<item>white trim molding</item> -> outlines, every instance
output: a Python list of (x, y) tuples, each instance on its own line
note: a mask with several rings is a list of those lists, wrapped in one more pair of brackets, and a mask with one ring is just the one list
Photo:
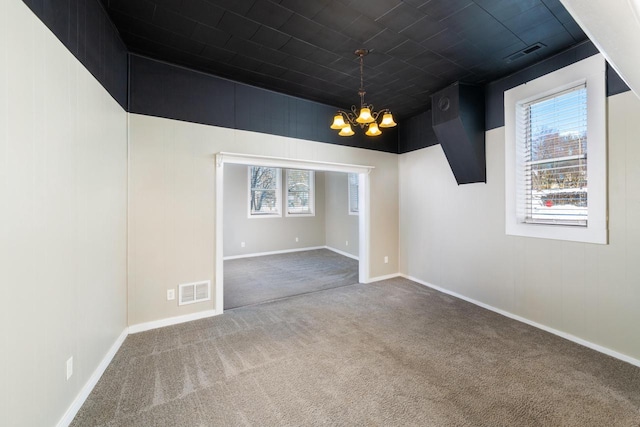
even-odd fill
[(110, 348), (98, 366), (87, 381), (78, 394), (63, 416), (56, 425), (58, 427), (65, 427), (69, 426), (86, 400), (109, 365), (129, 333), (128, 328), (125, 328)]
[(404, 277), (399, 273), (394, 273), (392, 274), (391, 274), (380, 276), (369, 278), (368, 281), (364, 282), (365, 283), (372, 283), (381, 281), (395, 278), (400, 277)]
[(281, 254), (299, 252), (314, 250), (323, 249), (328, 247), (324, 246), (315, 246), (313, 247), (297, 248), (291, 249), (271, 251), (265, 252), (244, 254), (238, 255), (222, 257), (224, 261), (229, 260), (247, 258), (265, 256)]
[(213, 317), (220, 313), (215, 310), (206, 310), (190, 314), (166, 318), (148, 322), (141, 323), (129, 326), (129, 334), (133, 334), (159, 328), (178, 324), (206, 318)]
[(327, 162), (286, 158), (235, 153), (221, 152), (216, 155), (218, 167), (225, 163), (230, 163), (251, 166), (256, 166), (275, 167), (289, 169), (309, 169), (317, 171), (327, 171), (353, 173), (368, 173), (375, 167), (371, 166), (356, 165)]
[(341, 255), (355, 260), (359, 260), (359, 257), (357, 256), (341, 250), (328, 246), (326, 246), (322, 247), (331, 251)]
[(475, 305), (512, 319), (545, 331), (583, 346), (636, 366), (640, 367), (640, 360), (634, 358), (570, 334), (547, 326), (490, 305), (473, 299), (460, 294), (405, 274), (400, 274), (400, 276), (417, 283), (435, 290), (465, 301)]

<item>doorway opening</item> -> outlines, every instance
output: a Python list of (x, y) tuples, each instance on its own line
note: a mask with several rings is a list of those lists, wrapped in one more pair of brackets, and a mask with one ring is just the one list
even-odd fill
[(218, 153), (216, 157), (216, 261), (215, 284), (215, 314), (221, 314), (224, 310), (224, 206), (225, 200), (224, 193), (225, 165), (235, 165), (256, 166), (287, 169), (310, 170), (324, 172), (339, 172), (357, 174), (358, 182), (358, 196), (359, 206), (358, 225), (358, 264), (357, 281), (364, 283), (368, 282), (369, 276), (369, 174), (373, 167), (366, 166), (281, 158), (230, 153)]

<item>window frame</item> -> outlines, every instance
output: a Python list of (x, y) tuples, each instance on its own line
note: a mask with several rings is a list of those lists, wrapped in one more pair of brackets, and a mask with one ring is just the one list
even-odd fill
[[(284, 183), (285, 185), (286, 209), (284, 209), (285, 215), (287, 217), (311, 217), (315, 216), (315, 171), (311, 170), (301, 169), (286, 169), (285, 179)], [(289, 173), (292, 171), (302, 171), (309, 172), (309, 200), (310, 212), (302, 213), (293, 213), (289, 212), (288, 199), (289, 201)]]
[[(504, 95), (505, 119), (505, 230), (508, 235), (602, 244), (608, 243), (607, 216), (607, 150), (606, 117), (606, 62), (600, 53), (506, 91)], [(561, 92), (585, 82), (587, 89), (587, 160), (588, 220), (586, 226), (530, 223), (524, 221), (524, 204), (519, 197), (519, 185), (524, 186), (522, 149), (518, 146), (517, 123), (516, 116), (521, 106), (535, 100)]]
[[(252, 219), (277, 218), (282, 218), (282, 172), (281, 168), (266, 166), (255, 165), (247, 167), (247, 176), (248, 198), (247, 202), (248, 214), (248, 218)], [(276, 204), (277, 212), (273, 213), (252, 213), (251, 196), (253, 189), (251, 185), (252, 171), (254, 167), (262, 167), (276, 170), (276, 188), (274, 189), (276, 200)]]
[[(347, 190), (348, 204), (347, 202), (348, 208), (348, 214), (356, 216), (359, 215), (359, 174), (353, 173), (347, 173)], [(354, 190), (351, 182), (351, 175), (354, 175), (356, 180), (355, 186), (355, 190), (356, 198), (358, 201), (357, 211), (352, 209), (352, 199), (351, 195)]]

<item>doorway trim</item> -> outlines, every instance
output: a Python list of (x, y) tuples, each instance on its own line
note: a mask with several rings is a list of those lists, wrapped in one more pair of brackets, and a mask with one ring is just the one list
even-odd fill
[(223, 247), (224, 177), (224, 167), (225, 163), (253, 166), (276, 167), (288, 169), (305, 169), (317, 171), (332, 172), (357, 173), (359, 177), (358, 185), (359, 213), (359, 282), (368, 284), (369, 274), (370, 192), (370, 179), (369, 174), (375, 167), (369, 166), (337, 163), (244, 154), (221, 152), (216, 154), (216, 210), (215, 229), (216, 235), (215, 240), (216, 244), (215, 253), (215, 314), (222, 314), (224, 305), (224, 276)]

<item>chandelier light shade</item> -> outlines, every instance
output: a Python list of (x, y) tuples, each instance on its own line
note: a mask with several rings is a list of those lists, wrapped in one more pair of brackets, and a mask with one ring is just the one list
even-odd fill
[(355, 132), (354, 132), (349, 124), (344, 124), (346, 125), (342, 128), (338, 134), (338, 135), (343, 136), (350, 136), (354, 135)]
[[(383, 133), (379, 128), (389, 128), (397, 125), (389, 109), (383, 109), (376, 112), (372, 104), (366, 104), (364, 99), (365, 93), (364, 87), (363, 66), (364, 57), (370, 52), (366, 49), (359, 49), (354, 52), (359, 58), (360, 64), (360, 88), (358, 92), (361, 100), (359, 109), (353, 104), (350, 112), (339, 110), (335, 116), (332, 124), (329, 128), (339, 130), (338, 136), (351, 136), (355, 133), (350, 126), (358, 126), (362, 129), (367, 128), (366, 135), (371, 136), (377, 136)], [(378, 117), (382, 117), (382, 119), (378, 125)]]

